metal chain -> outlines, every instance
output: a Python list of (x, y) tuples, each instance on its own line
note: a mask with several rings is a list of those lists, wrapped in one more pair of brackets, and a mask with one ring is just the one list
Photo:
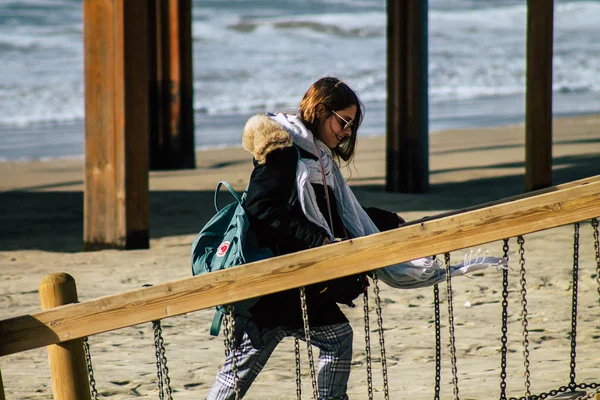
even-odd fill
[(96, 382), (94, 377), (94, 373), (92, 363), (90, 350), (87, 336), (83, 338), (83, 345), (84, 351), (87, 367), (89, 380), (90, 390), (91, 395), (94, 400), (98, 400), (98, 393), (96, 387)]
[[(575, 378), (575, 367), (574, 358), (576, 354), (574, 346), (576, 335), (572, 335), (572, 346), (571, 383), (567, 386), (562, 386), (558, 389), (536, 395), (531, 395), (527, 392), (525, 397), (516, 398), (512, 397), (508, 400), (541, 400), (556, 396), (562, 393), (573, 392), (576, 390), (592, 390), (575, 398), (577, 400), (582, 400), (591, 399), (600, 393), (600, 383), (586, 383), (574, 384)], [(597, 267), (598, 292), (600, 298), (600, 244), (598, 228), (599, 224), (597, 218), (591, 220), (594, 231), (594, 241), (595, 255)], [(526, 308), (527, 303), (524, 294), (526, 295), (524, 275), (524, 248), (523, 250), (524, 239), (519, 237), (521, 259), (522, 279), (521, 283), (522, 289), (522, 297), (525, 301), (524, 304), (525, 316), (524, 320), (525, 322), (527, 313)], [(578, 282), (575, 276), (576, 270), (578, 276), (579, 236), (579, 229), (576, 225), (574, 236), (574, 282)], [(528, 343), (526, 339), (526, 331), (527, 323), (524, 324), (525, 349), (527, 349)], [(526, 363), (526, 372), (528, 375), (528, 363)], [(576, 314), (576, 304), (572, 309)], [(572, 321), (572, 328), (576, 328)], [(575, 296), (577, 292), (574, 286), (574, 289)], [(529, 354), (526, 350), (526, 359)]]
[(226, 354), (231, 354), (232, 362), (232, 370), (234, 386), (235, 400), (239, 400), (240, 396), (239, 382), (238, 369), (238, 356), (236, 350), (238, 345), (235, 340), (235, 326), (234, 307), (231, 305), (227, 305), (227, 313), (224, 318), (225, 320), (225, 324), (228, 328), (225, 333), (226, 337), (225, 340), (225, 344), (226, 348), (230, 348), (228, 353), (226, 349)]
[(298, 338), (294, 338), (295, 363), (296, 365), (296, 390), (297, 400), (301, 400), (302, 395), (301, 390), (302, 392), (301, 381), (301, 369), (300, 350), (300, 346)]
[(583, 383), (577, 385), (573, 389), (568, 386), (561, 386), (559, 389), (551, 390), (548, 392), (544, 392), (537, 395), (531, 395), (528, 397), (522, 397), (518, 398), (514, 397), (509, 398), (509, 400), (543, 400), (548, 398), (552, 398), (562, 393), (574, 393), (574, 390), (578, 389), (584, 391), (582, 390), (592, 389), (592, 391), (582, 394), (579, 396), (574, 398), (574, 400), (581, 400), (592, 399), (596, 394), (600, 394), (600, 383)]
[(313, 394), (313, 400), (319, 399), (317, 387), (315, 367), (310, 336), (310, 331), (307, 308), (306, 299), (305, 287), (299, 288), (300, 292), (301, 308), (304, 328), (305, 338), (307, 346), (307, 350), (309, 362), (309, 367), (312, 386)]
[(445, 253), (445, 266), (446, 274), (447, 296), (448, 306), (449, 328), (450, 348), (451, 356), (451, 361), (453, 378), (452, 379), (455, 400), (459, 400), (458, 375), (457, 369), (456, 350), (454, 324), (453, 301), (453, 296), (451, 282), (450, 257), (450, 253)]
[(598, 285), (598, 300), (600, 306), (600, 244), (599, 223), (598, 219), (594, 218), (591, 222), (594, 232), (593, 234), (594, 240), (595, 257), (597, 266), (596, 269), (596, 278)]
[(224, 345), (224, 348), (225, 356), (228, 357), (230, 353), (231, 348), (230, 339), (230, 328), (229, 323), (230, 321), (226, 314), (223, 318), (222, 322), (223, 322)]
[(239, 398), (239, 389), (238, 380), (239, 382), (238, 374), (237, 357), (235, 353), (235, 346), (233, 308), (234, 306), (228, 305), (226, 309), (226, 313), (223, 318), (224, 348), (225, 346), (225, 356), (229, 357), (231, 353), (232, 361), (232, 370), (234, 383), (234, 387), (235, 399), (238, 400)]
[(576, 351), (577, 329), (577, 319), (578, 297), (578, 286), (579, 264), (579, 234), (580, 224), (575, 222), (574, 227), (573, 252), (572, 288), (572, 304), (571, 327), (571, 341), (570, 364), (570, 382), (569, 387), (573, 389), (576, 387)]
[(435, 346), (436, 350), (435, 355), (435, 361), (436, 363), (435, 368), (436, 372), (435, 377), (435, 383), (434, 400), (440, 400), (441, 380), (441, 327), (440, 308), (440, 304), (439, 289), (438, 284), (434, 284), (434, 304), (435, 326)]
[(526, 294), (527, 296), (526, 281), (525, 256), (525, 251), (524, 246), (525, 240), (523, 236), (519, 235), (516, 242), (519, 244), (520, 266), (521, 301), (522, 309), (523, 352), (524, 360), (524, 366), (525, 370), (524, 374), (525, 378), (525, 398), (529, 399), (531, 395), (530, 382), (530, 364), (529, 357), (528, 322), (527, 318), (528, 314), (527, 307), (527, 301)]
[(373, 400), (372, 370), (371, 348), (370, 339), (370, 324), (369, 317), (368, 296), (368, 292), (366, 289), (363, 295), (364, 304), (363, 308), (364, 312), (364, 321), (365, 343), (366, 362), (367, 372), (367, 381), (368, 399)]
[[(501, 347), (501, 369), (500, 376), (501, 380), (500, 385), (500, 400), (506, 400), (506, 390), (507, 386), (506, 382), (507, 374), (507, 353), (508, 351), (507, 346), (508, 338), (507, 340), (508, 326), (508, 268), (503, 268), (502, 291), (502, 326), (501, 330), (502, 334), (501, 339), (502, 346)], [(503, 256), (508, 262), (509, 254), (509, 238), (503, 240)]]
[(157, 377), (158, 395), (160, 400), (164, 399), (163, 375), (163, 371), (161, 367), (161, 358), (160, 353), (159, 342), (155, 323), (159, 321), (153, 321), (154, 342), (155, 350)]
[(156, 320), (152, 322), (154, 334), (154, 339), (156, 359), (158, 384), (159, 390), (159, 397), (161, 400), (165, 398), (164, 393), (166, 390), (167, 398), (168, 400), (172, 400), (172, 391), (167, 364), (166, 351), (162, 334), (162, 329), (160, 320)]
[(600, 387), (597, 387), (596, 389), (589, 392), (582, 396), (577, 397), (575, 400), (587, 400), (595, 398), (596, 395), (600, 394)]
[(378, 328), (379, 332), (379, 340), (381, 351), (381, 359), (383, 380), (384, 392), (384, 399), (389, 400), (389, 387), (387, 365), (387, 361), (385, 347), (384, 332), (382, 312), (380, 293), (377, 275), (373, 273), (373, 283), (377, 315)]

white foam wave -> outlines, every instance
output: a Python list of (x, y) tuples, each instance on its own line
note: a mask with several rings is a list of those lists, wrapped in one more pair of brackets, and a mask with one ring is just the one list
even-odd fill
[[(331, 6), (339, 5), (342, 11), (296, 15), (283, 9), (245, 9), (240, 5), (224, 13), (216, 6), (196, 7), (193, 24), (195, 109), (209, 115), (233, 112), (251, 112), (296, 106), (308, 83), (324, 75), (337, 75), (349, 81), (364, 101), (386, 101), (386, 16), (380, 4), (372, 0), (325, 0)], [(461, 1), (443, 0), (444, 7), (430, 7), (429, 32), (429, 87), (432, 100), (464, 99), (525, 93), (525, 28), (526, 8), (523, 3), (490, 7), (491, 2), (469, 8)], [(80, 5), (70, 0), (11, 0), (0, 5), (0, 12), (8, 5), (43, 6), (60, 5), (69, 16), (64, 24), (9, 26), (0, 25), (0, 46), (21, 54), (9, 57), (0, 53), (1, 74), (9, 79), (0, 84), (1, 123), (24, 126), (45, 121), (74, 121), (83, 118), (83, 65), (81, 35)], [(554, 90), (563, 93), (600, 93), (600, 2), (557, 2), (555, 14)]]

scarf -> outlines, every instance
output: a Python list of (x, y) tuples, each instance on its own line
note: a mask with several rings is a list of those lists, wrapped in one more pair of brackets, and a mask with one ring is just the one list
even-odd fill
[(279, 123), (290, 134), (295, 145), (315, 156), (317, 160), (300, 158), (297, 165), (296, 174), (296, 183), (298, 196), (303, 212), (310, 221), (321, 227), (328, 233), (330, 240), (334, 241), (334, 235), (325, 218), (319, 209), (312, 184), (323, 184), (323, 176), (324, 174), (327, 186), (333, 190), (336, 201), (337, 211), (343, 223), (351, 238), (364, 236), (379, 232), (378, 229), (359, 203), (344, 178), (329, 148), (309, 131), (297, 116), (278, 113), (270, 118)]

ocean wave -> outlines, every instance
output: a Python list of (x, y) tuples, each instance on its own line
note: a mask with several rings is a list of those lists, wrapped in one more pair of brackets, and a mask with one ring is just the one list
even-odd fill
[[(437, 26), (442, 29), (441, 25), (452, 25), (453, 30), (471, 29), (474, 33), (480, 30), (502, 30), (513, 29), (524, 32), (526, 28), (527, 5), (523, 4), (511, 4), (507, 5), (490, 6), (473, 9), (464, 9), (440, 10), (430, 9), (430, 18), (429, 23), (430, 29)], [(561, 29), (573, 30), (590, 29), (597, 30), (600, 19), (600, 3), (596, 1), (577, 1), (573, 2), (561, 2), (556, 4), (554, 13), (555, 25)]]
[[(252, 18), (241, 18), (236, 21), (226, 24), (227, 29), (246, 34), (255, 33), (259, 28), (268, 27), (281, 30), (306, 30), (321, 34), (343, 37), (382, 37), (386, 35), (386, 28), (387, 14), (383, 12), (374, 12), (323, 14), (306, 14), (292, 17)], [(434, 37), (442, 37), (449, 32), (468, 32), (475, 35), (487, 32), (502, 32), (508, 30), (525, 33), (526, 25), (527, 6), (522, 4), (507, 5), (474, 9), (443, 10), (435, 9), (429, 9), (429, 26), (430, 34)], [(556, 24), (563, 30), (592, 30), (597, 31), (600, 18), (600, 3), (594, 2), (570, 2), (557, 4), (554, 16)]]
[(264, 22), (242, 21), (229, 25), (228, 28), (235, 31), (243, 33), (249, 33), (253, 32), (262, 26), (268, 26), (278, 30), (306, 30), (321, 34), (331, 35), (344, 38), (359, 38), (382, 37), (385, 33), (385, 29), (380, 26), (374, 27), (373, 26), (363, 27), (347, 28), (337, 23), (326, 23), (317, 21), (305, 20), (301, 19), (297, 20), (286, 20), (266, 23)]
[(268, 28), (280, 31), (288, 30), (291, 31), (308, 31), (319, 34), (328, 35), (345, 38), (359, 38), (383, 37), (386, 33), (386, 27), (381, 25), (381, 20), (385, 21), (385, 14), (380, 12), (370, 12), (350, 13), (322, 14), (310, 14), (298, 16), (259, 18), (242, 18), (226, 25), (227, 29), (246, 34), (253, 33), (262, 28)]

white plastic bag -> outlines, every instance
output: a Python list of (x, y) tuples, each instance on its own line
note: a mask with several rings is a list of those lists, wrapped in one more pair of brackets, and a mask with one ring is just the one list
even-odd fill
[[(446, 277), (446, 270), (443, 261), (438, 258), (434, 260), (431, 256), (378, 269), (375, 272), (377, 278), (393, 288), (408, 289), (419, 288), (436, 284), (445, 281)], [(473, 259), (473, 250), (466, 254), (462, 263), (450, 266), (451, 276), (453, 277), (484, 269), (491, 267), (498, 269), (508, 267), (508, 260), (503, 257), (497, 257), (489, 256), (487, 251), (480, 258), (481, 250), (479, 250)]]

